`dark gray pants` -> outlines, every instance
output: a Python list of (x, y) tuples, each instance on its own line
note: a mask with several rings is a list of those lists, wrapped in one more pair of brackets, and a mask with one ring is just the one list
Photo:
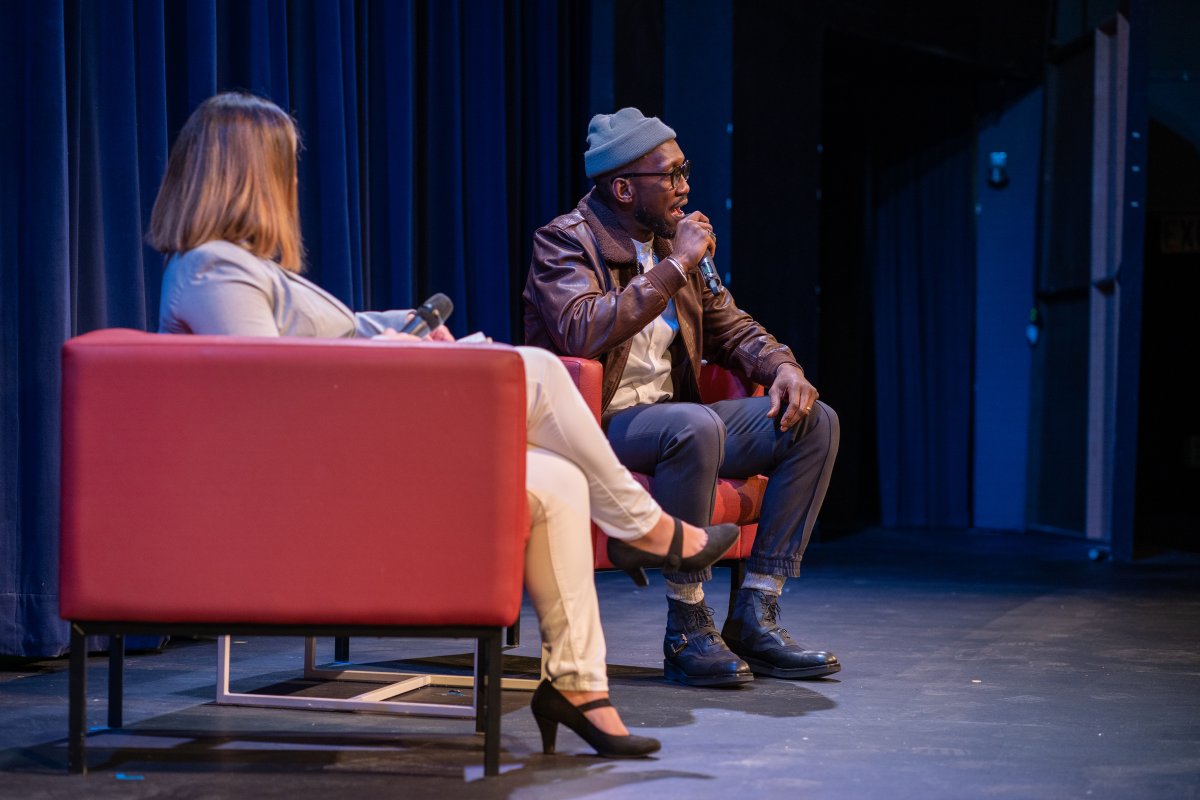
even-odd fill
[[(673, 402), (634, 406), (614, 413), (606, 421), (606, 434), (619, 460), (632, 470), (654, 476), (652, 494), (666, 512), (695, 525), (706, 526), (711, 522), (717, 477), (746, 478), (760, 473), (769, 477), (757, 534), (746, 568), (752, 572), (793, 577), (798, 576), (800, 564), (827, 489), (839, 443), (840, 423), (833, 409), (818, 400), (807, 418), (787, 432), (781, 432), (775, 420), (765, 417), (771, 401), (766, 396), (722, 401), (709, 405)], [(711, 568), (699, 573), (665, 573), (666, 579), (679, 583), (693, 583), (710, 579)]]

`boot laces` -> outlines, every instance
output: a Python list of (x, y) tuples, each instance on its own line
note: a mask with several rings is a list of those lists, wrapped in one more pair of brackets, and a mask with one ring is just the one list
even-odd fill
[(696, 604), (687, 604), (685, 625), (707, 641), (712, 642), (717, 633), (713, 620), (714, 610), (702, 603)]
[(763, 592), (760, 595), (760, 602), (763, 612), (763, 622), (776, 627), (781, 635), (785, 637), (789, 635), (787, 630), (778, 625), (781, 612), (777, 596)]

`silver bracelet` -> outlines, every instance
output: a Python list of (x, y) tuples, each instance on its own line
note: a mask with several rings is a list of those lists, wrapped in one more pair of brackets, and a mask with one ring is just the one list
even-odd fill
[(683, 277), (687, 278), (687, 273), (681, 262), (674, 256), (670, 255), (664, 260), (672, 262)]

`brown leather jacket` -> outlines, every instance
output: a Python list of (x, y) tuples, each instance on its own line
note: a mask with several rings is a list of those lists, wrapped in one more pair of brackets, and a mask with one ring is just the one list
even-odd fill
[[(746, 313), (736, 307), (728, 290), (715, 298), (694, 269), (684, 277), (675, 267), (661, 267), (640, 275), (633, 242), (610, 211), (589, 191), (574, 210), (558, 217), (535, 232), (531, 266), (524, 294), (525, 307), (524, 320), (526, 344), (543, 347), (561, 355), (600, 359), (604, 367), (602, 407), (606, 409), (616, 391), (630, 351), (632, 337), (663, 312), (669, 300), (674, 297), (680, 332), (672, 345), (674, 400), (699, 401), (698, 375), (703, 360), (719, 364), (768, 387), (781, 364), (797, 364), (793, 353)], [(671, 240), (655, 237), (655, 253), (660, 260), (671, 254)]]

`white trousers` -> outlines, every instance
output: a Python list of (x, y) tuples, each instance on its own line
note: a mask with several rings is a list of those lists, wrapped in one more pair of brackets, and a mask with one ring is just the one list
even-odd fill
[(590, 522), (594, 521), (607, 535), (621, 539), (636, 539), (650, 531), (663, 511), (618, 460), (599, 426), (558, 357), (540, 348), (518, 347), (525, 366), (527, 409), (527, 488), (531, 518), (531, 533), (526, 555), (525, 584), (538, 618), (542, 642), (542, 674), (562, 691), (607, 691), (606, 652), (594, 581), (593, 552)]

